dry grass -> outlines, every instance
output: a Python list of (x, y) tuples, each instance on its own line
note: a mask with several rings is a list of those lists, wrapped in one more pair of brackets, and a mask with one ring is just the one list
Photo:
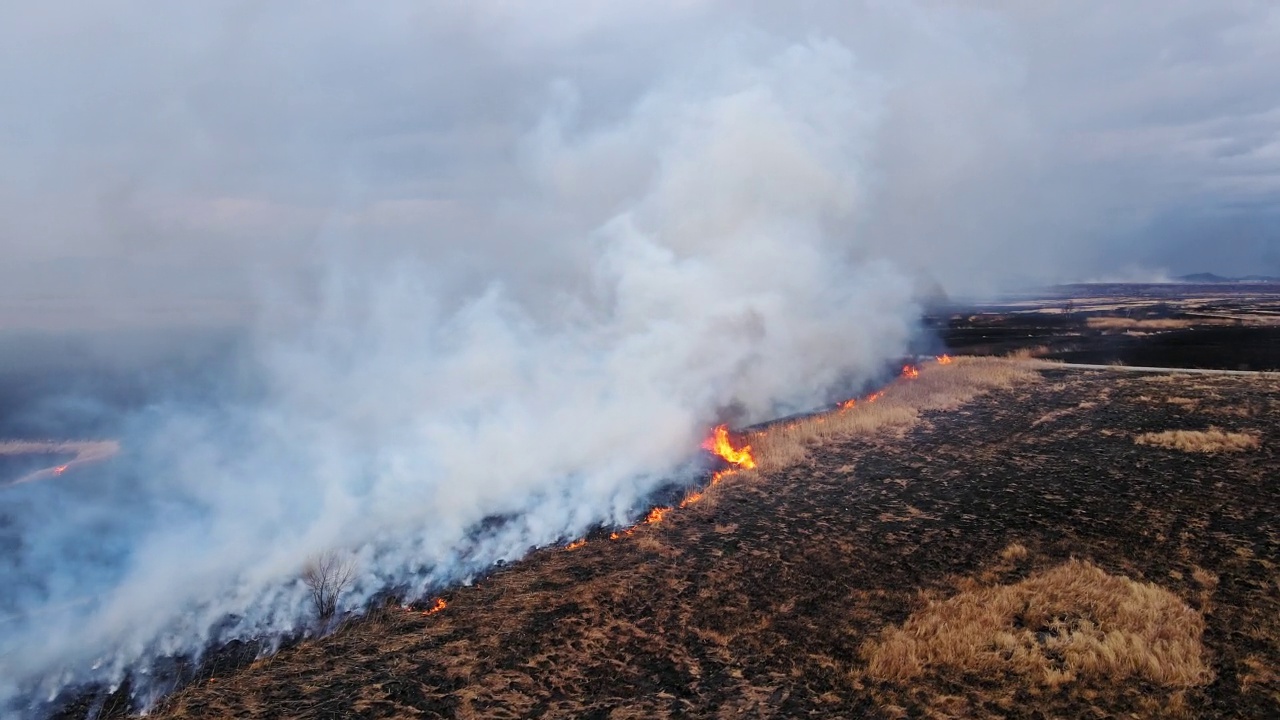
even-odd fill
[[(1010, 359), (1021, 360), (1035, 359), (1049, 352), (1048, 345), (1038, 345), (1029, 347), (1021, 348), (1007, 354), (1006, 357)], [(1049, 363), (1055, 361), (1045, 361)]]
[(833, 439), (870, 435), (889, 430), (904, 430), (917, 423), (921, 411), (953, 409), (982, 393), (1039, 380), (1039, 374), (1018, 361), (998, 358), (958, 357), (946, 366), (931, 362), (921, 367), (917, 379), (901, 378), (887, 388), (874, 401), (859, 398), (852, 407), (773, 426), (752, 434), (747, 439), (753, 449), (761, 471), (777, 470), (803, 460), (811, 447)]
[(1183, 688), (1206, 684), (1213, 679), (1201, 640), (1204, 629), (1203, 617), (1171, 593), (1155, 585), (1111, 575), (1088, 562), (1073, 560), (1011, 585), (973, 588), (943, 601), (933, 601), (898, 627), (889, 629), (862, 647), (867, 676), (877, 680), (903, 684), (927, 673), (945, 671), (994, 679), (1017, 677), (1020, 681), (1053, 687), (1089, 677), (1112, 681), (1138, 677), (1165, 687)]
[(1135, 436), (1134, 441), (1138, 444), (1179, 450), (1185, 452), (1208, 453), (1235, 452), (1257, 449), (1260, 445), (1260, 437), (1252, 433), (1228, 432), (1212, 427), (1204, 431), (1175, 430), (1171, 431), (1145, 433)]
[(1221, 323), (1202, 320), (1198, 321), (1175, 319), (1139, 319), (1115, 317), (1091, 317), (1086, 320), (1087, 326), (1092, 329), (1109, 330), (1162, 330), (1185, 329), (1198, 325), (1202, 326), (1208, 324), (1223, 324)]
[(1001, 559), (1010, 562), (1014, 562), (1019, 561), (1027, 557), (1029, 553), (1028, 549), (1021, 543), (1014, 542), (1007, 546), (1001, 553)]

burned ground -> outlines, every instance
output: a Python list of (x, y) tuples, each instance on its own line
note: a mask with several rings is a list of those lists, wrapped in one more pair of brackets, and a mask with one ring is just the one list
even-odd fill
[[(1280, 547), (1280, 495), (1276, 483), (1280, 382), (1241, 376), (1171, 376), (1046, 369), (1040, 382), (976, 398), (958, 409), (925, 412), (917, 424), (869, 436), (827, 440), (784, 470), (736, 474), (715, 487), (711, 497), (615, 542), (601, 536), (572, 551), (550, 549), (447, 596), (448, 608), (431, 616), (393, 606), (323, 639), (304, 643), (236, 672), (200, 681), (175, 695), (154, 713), (158, 717), (294, 717), (307, 718), (801, 716), (842, 717), (1083, 717), (1106, 716), (1272, 717), (1280, 714)], [(1086, 563), (1117, 587), (1150, 587), (1168, 595), (1180, 627), (1203, 620), (1203, 632), (1185, 633), (1206, 669), (1171, 685), (1150, 674), (1094, 674), (1049, 684), (1010, 672), (983, 673), (938, 661), (903, 679), (868, 671), (878, 642), (962, 593), (1039, 587), (1037, 580)], [(1199, 453), (1135, 443), (1141, 433), (1210, 428), (1258, 436), (1258, 447), (1231, 453)], [(1067, 618), (1051, 618), (1028, 630), (1035, 639), (1051, 637)]]

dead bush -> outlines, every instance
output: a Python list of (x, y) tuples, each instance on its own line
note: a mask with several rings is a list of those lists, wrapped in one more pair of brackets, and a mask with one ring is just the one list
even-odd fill
[(336, 612), (340, 597), (354, 579), (356, 564), (354, 560), (337, 552), (329, 551), (313, 557), (305, 565), (302, 572), (302, 579), (308, 590), (317, 615), (322, 621), (331, 618)]

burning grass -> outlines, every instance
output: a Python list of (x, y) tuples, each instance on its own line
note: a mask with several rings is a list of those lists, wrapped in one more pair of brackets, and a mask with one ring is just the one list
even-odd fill
[(929, 673), (951, 673), (995, 679), (1006, 678), (1052, 687), (1087, 679), (1123, 680), (1136, 677), (1164, 687), (1183, 688), (1206, 684), (1213, 679), (1201, 640), (1206, 625), (1202, 616), (1164, 588), (1109, 574), (1091, 563), (1074, 559), (1014, 584), (972, 589), (941, 601), (934, 601), (908, 618), (902, 626), (888, 629), (879, 638), (862, 646), (866, 675), (875, 680), (904, 684)]
[(1205, 431), (1185, 430), (1177, 430), (1142, 433), (1134, 437), (1134, 442), (1140, 445), (1153, 446), (1195, 453), (1207, 453), (1240, 452), (1259, 449), (1261, 442), (1256, 433), (1230, 432), (1212, 427)]
[(120, 443), (114, 440), (98, 441), (47, 441), (8, 440), (0, 442), (0, 456), (15, 457), (25, 455), (56, 455), (69, 456), (64, 463), (37, 470), (11, 481), (11, 485), (58, 477), (72, 467), (103, 461), (115, 456), (120, 450)]
[[(1280, 386), (1239, 377), (1180, 379), (1156, 390), (1146, 375), (1043, 369), (1046, 382), (976, 400), (958, 412), (925, 414), (899, 439), (885, 440), (903, 426), (883, 423), (880, 434), (831, 435), (831, 443), (803, 445), (805, 461), (774, 470), (727, 470), (711, 493), (611, 541), (591, 539), (571, 551), (548, 549), (447, 594), (447, 609), (391, 607), (244, 668), (195, 683), (163, 702), (151, 717), (446, 718), (499, 717), (1276, 717), (1280, 701), (1280, 601), (1275, 591), (1273, 519), (1280, 511), (1273, 478), (1280, 428), (1258, 422), (1262, 444), (1255, 454), (1208, 455), (1136, 451), (1132, 436), (1155, 427), (1180, 427), (1188, 413), (1176, 403), (1139, 401), (1144, 394), (1195, 398), (1200, 413), (1247, 405), (1263, 417), (1280, 405)], [(959, 359), (945, 369), (925, 362), (916, 381), (899, 381), (873, 404), (860, 397), (844, 419), (900, 405), (967, 363)], [(749, 443), (759, 464), (774, 464), (755, 436), (729, 435), (732, 450)], [(1033, 420), (1061, 407), (1073, 409), (1032, 428)]]
[(945, 362), (927, 363), (922, 367), (909, 366), (893, 385), (864, 399), (848, 401), (835, 411), (769, 427), (746, 438), (755, 450), (756, 461), (763, 471), (778, 470), (803, 460), (812, 447), (834, 439), (871, 435), (885, 431), (903, 431), (915, 425), (922, 411), (953, 409), (985, 392), (1036, 381), (1040, 377), (1035, 371), (1012, 359), (967, 357), (948, 358)]

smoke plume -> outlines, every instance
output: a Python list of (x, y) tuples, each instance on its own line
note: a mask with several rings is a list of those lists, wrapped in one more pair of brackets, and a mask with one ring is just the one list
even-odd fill
[(213, 641), (293, 632), (309, 620), (305, 589), (297, 577), (309, 557), (329, 550), (357, 558), (358, 579), (341, 604), (351, 610), (388, 587), (419, 595), (541, 546), (581, 535), (595, 524), (628, 524), (656, 487), (688, 475), (709, 425), (729, 412), (744, 423), (823, 403), (834, 386), (866, 380), (906, 348), (917, 315), (911, 279), (886, 262), (861, 257), (847, 234), (866, 201), (866, 161), (880, 121), (881, 88), (859, 71), (855, 57), (837, 41), (815, 40), (761, 53), (734, 42), (709, 51), (697, 74), (657, 82), (622, 117), (584, 129), (572, 88), (559, 86), (552, 106), (522, 141), (522, 167), (545, 193), (543, 208), (589, 207), (602, 221), (567, 244), (580, 254), (547, 281), (512, 287), (500, 280), (438, 289), (439, 268), (412, 261), (329, 262), (306, 302), (282, 289), (262, 323), (247, 373), (256, 389), (228, 403), (157, 403), (129, 418), (121, 459), (53, 482), (31, 483), (7, 490), (0, 693), (10, 702), (55, 695), (69, 684), (90, 681), (116, 682), (157, 656), (193, 654)]

